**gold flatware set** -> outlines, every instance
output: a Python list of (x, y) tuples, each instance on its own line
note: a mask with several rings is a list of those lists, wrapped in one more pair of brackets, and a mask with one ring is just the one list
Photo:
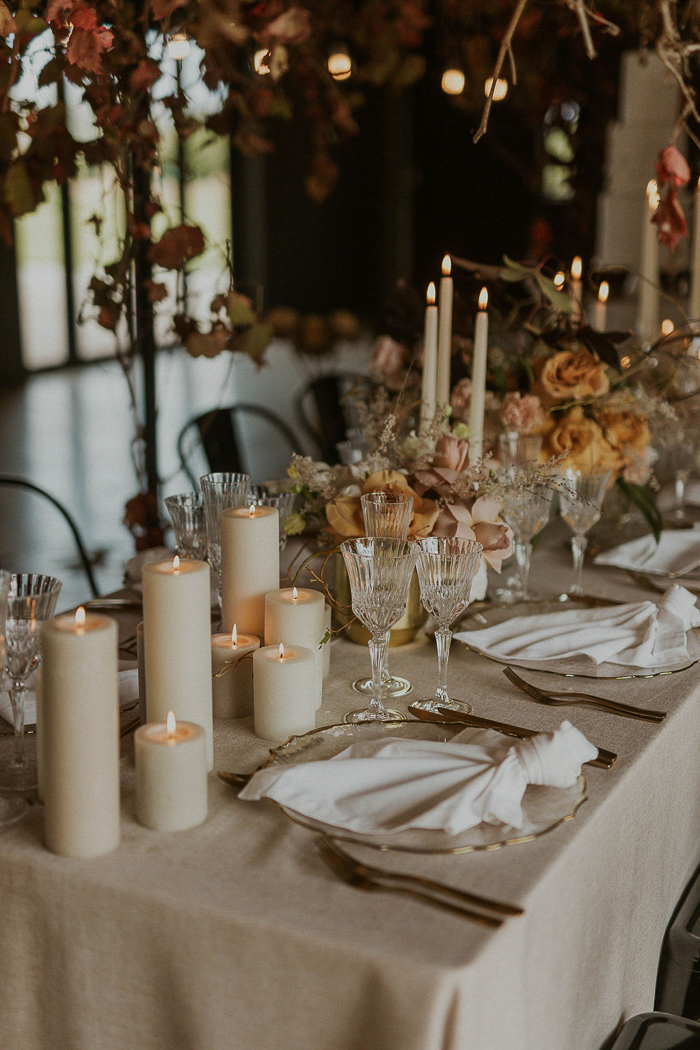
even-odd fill
[(524, 680), (510, 667), (506, 667), (502, 672), (510, 682), (530, 696), (536, 702), (549, 706), (568, 706), (579, 705), (592, 707), (616, 715), (660, 724), (666, 716), (666, 712), (661, 712), (634, 706), (586, 693), (574, 692), (560, 692), (542, 689)]

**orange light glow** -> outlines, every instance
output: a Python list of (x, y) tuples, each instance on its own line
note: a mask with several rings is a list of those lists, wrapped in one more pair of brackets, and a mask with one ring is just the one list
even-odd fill
[(576, 280), (580, 280), (582, 275), (582, 262), (581, 257), (577, 256), (572, 260), (571, 271), (571, 275), (572, 279)]
[(256, 508), (254, 504), (251, 504), (249, 508), (249, 516), (252, 518), (256, 516)]
[(480, 292), (478, 300), (478, 304), (479, 310), (483, 311), (487, 309), (488, 301), (488, 292), (486, 287), (483, 287)]
[(166, 717), (166, 727), (167, 733), (169, 737), (173, 737), (175, 735), (176, 727), (176, 720), (173, 712), (169, 711)]
[(598, 294), (598, 301), (601, 303), (606, 303), (608, 299), (609, 293), (609, 283), (606, 281), (602, 281), (599, 287)]
[(430, 282), (427, 289), (426, 300), (428, 305), (434, 305), (436, 300), (436, 288), (434, 282)]
[(442, 272), (443, 276), (449, 276), (451, 273), (451, 257), (446, 254), (442, 261)]
[(660, 197), (656, 181), (652, 179), (648, 183), (646, 189), (647, 202), (649, 207), (652, 212), (656, 211), (660, 202)]
[(663, 319), (661, 326), (661, 331), (662, 335), (667, 336), (671, 334), (674, 330), (674, 322), (670, 319)]
[(86, 620), (86, 611), (84, 607), (80, 606), (75, 613), (75, 623), (76, 627), (84, 627)]
[(178, 572), (178, 571), (180, 567), (180, 559), (178, 555), (175, 555), (173, 559), (173, 563), (172, 567), (174, 572)]

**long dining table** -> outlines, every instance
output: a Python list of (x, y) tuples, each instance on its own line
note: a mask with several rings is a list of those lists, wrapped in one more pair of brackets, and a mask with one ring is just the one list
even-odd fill
[[(451, 692), (471, 702), (476, 714), (540, 730), (553, 729), (567, 716), (593, 743), (619, 754), (613, 769), (584, 767), (587, 799), (573, 818), (531, 842), (454, 856), (382, 852), (351, 844), (355, 856), (390, 870), (420, 874), (522, 907), (525, 913), (492, 930), (402, 894), (363, 892), (340, 881), (321, 861), (313, 832), (290, 821), (270, 802), (245, 802), (214, 773), (209, 779), (209, 816), (203, 826), (163, 835), (138, 825), (135, 818), (133, 748), (126, 739), (121, 762), (121, 845), (109, 855), (81, 861), (54, 855), (43, 846), (41, 804), (0, 837), (1, 977), (0, 1046), (38, 1050), (432, 1050), (601, 1050), (626, 1018), (653, 1008), (657, 967), (665, 928), (683, 888), (700, 860), (700, 664), (672, 675), (595, 683), (594, 692), (669, 713), (659, 726), (583, 707), (560, 710), (539, 706), (509, 684), (498, 665), (454, 642), (449, 669)], [(369, 667), (367, 650), (343, 639), (332, 642), (331, 664), (316, 725), (337, 723), (358, 700), (349, 683)], [(252, 718), (215, 723), (215, 770), (247, 772), (264, 759), (270, 745), (253, 734)], [(413, 681), (414, 691), (402, 703), (433, 693), (436, 674), (435, 644), (425, 635), (391, 652), (391, 669)], [(530, 584), (545, 595), (556, 595), (570, 583), (570, 554), (561, 536), (536, 550)], [(628, 601), (657, 596), (620, 570), (585, 567), (586, 592)], [(133, 634), (140, 613), (124, 610), (118, 616), (123, 638)]]

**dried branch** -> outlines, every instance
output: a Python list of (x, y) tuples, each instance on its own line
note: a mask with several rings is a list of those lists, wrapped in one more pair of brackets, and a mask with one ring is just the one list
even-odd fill
[(597, 53), (593, 42), (589, 24), (589, 13), (585, 5), (584, 0), (565, 0), (567, 6), (570, 10), (574, 11), (578, 19), (583, 37), (587, 56), (590, 60), (597, 57)]
[(473, 137), (473, 142), (477, 143), (486, 132), (494, 93), (506, 56), (510, 55), (511, 70), (514, 71), (514, 62), (511, 44), (515, 31), (529, 0), (520, 0), (512, 16), (501, 44), (492, 75), (491, 89), (487, 98), (479, 127)]

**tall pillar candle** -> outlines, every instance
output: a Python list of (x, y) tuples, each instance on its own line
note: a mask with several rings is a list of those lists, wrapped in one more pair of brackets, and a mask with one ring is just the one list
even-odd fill
[(207, 770), (208, 766), (206, 737), (203, 728), (197, 724), (177, 720), (170, 711), (164, 723), (149, 723), (137, 729), (134, 736), (136, 779), (136, 816), (139, 823), (154, 830), (168, 832), (186, 829), (200, 825), (207, 818)]
[(482, 288), (478, 302), (479, 308), (475, 321), (470, 403), (469, 410), (469, 464), (474, 464), (483, 456), (483, 437), (486, 375), (488, 342), (488, 316), (487, 312), (488, 298), (487, 288)]
[(640, 268), (640, 277), (637, 324), (637, 332), (644, 340), (651, 341), (658, 335), (659, 325), (659, 262), (658, 229), (652, 219), (659, 205), (659, 196), (656, 181), (651, 179), (647, 186), (643, 215), (643, 223)]
[(313, 654), (306, 647), (281, 645), (259, 648), (253, 655), (254, 691), (254, 732), (261, 738), (275, 742), (283, 742), (293, 735), (306, 733), (315, 727), (315, 689), (314, 685), (315, 667)]
[(694, 191), (693, 202), (693, 232), (691, 252), (691, 284), (688, 308), (687, 312), (691, 320), (700, 321), (700, 178)]
[(278, 589), (280, 573), (278, 512), (275, 507), (254, 506), (224, 509), (221, 518), (222, 557), (222, 627), (224, 632), (230, 632), (235, 622), (239, 631), (264, 637), (265, 595), (268, 591)]
[(178, 720), (189, 721), (202, 726), (205, 732), (209, 768), (213, 768), (213, 742), (210, 609), (210, 572), (208, 563), (193, 559), (176, 559), (146, 564), (143, 569), (143, 609), (147, 715), (149, 722), (164, 722), (171, 709)]
[(609, 294), (609, 285), (607, 281), (601, 281), (598, 292), (597, 300), (594, 305), (594, 310), (593, 327), (600, 332), (604, 332), (606, 328), (607, 318), (607, 302)]
[(323, 593), (314, 590), (294, 587), (268, 592), (265, 598), (265, 645), (278, 645), (281, 641), (285, 645), (299, 645), (309, 649), (313, 654), (315, 666), (314, 685), (316, 698), (315, 709), (320, 708), (322, 700), (323, 676), (323, 652), (320, 644), (325, 632), (325, 603)]
[(42, 752), (42, 788), (45, 805), (45, 842), (50, 851), (72, 858), (88, 858), (108, 853), (118, 845), (120, 832), (119, 773), (118, 631), (116, 621), (106, 616), (85, 613), (83, 608), (75, 614), (64, 614), (46, 623), (42, 635), (43, 661), (41, 706)]
[(434, 418), (436, 409), (438, 334), (438, 308), (435, 304), (436, 290), (432, 281), (427, 288), (424, 329), (420, 424), (422, 430), (429, 426)]
[(450, 401), (450, 391), (452, 344), (453, 281), (451, 274), (451, 260), (449, 255), (445, 255), (442, 262), (442, 277), (440, 283), (437, 363), (437, 404), (441, 406), (448, 405)]
[(211, 639), (213, 702), (213, 717), (228, 719), (245, 717), (253, 714), (253, 672), (252, 653), (260, 647), (260, 637), (239, 633), (235, 624), (231, 633), (222, 633), (214, 634)]
[(573, 321), (577, 322), (581, 319), (582, 307), (582, 261), (580, 256), (575, 256), (572, 262), (570, 274), (571, 276), (569, 286), (569, 298), (571, 305), (571, 316)]

